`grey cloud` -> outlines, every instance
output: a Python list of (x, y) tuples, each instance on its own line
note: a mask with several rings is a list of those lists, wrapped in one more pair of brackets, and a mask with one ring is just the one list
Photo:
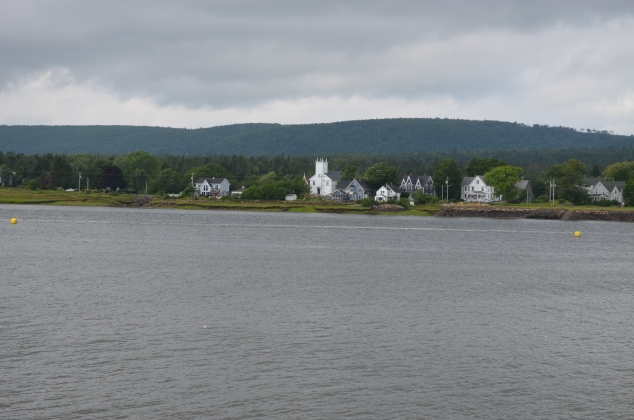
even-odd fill
[[(2, 2), (0, 17), (0, 85), (13, 83), (25, 76), (53, 68), (68, 68), (79, 82), (91, 79), (120, 97), (147, 96), (162, 104), (220, 108), (234, 106), (252, 106), (272, 100), (326, 96), (353, 96), (418, 98), (431, 95), (447, 95), (466, 99), (488, 94), (508, 94), (521, 91), (529, 73), (541, 74), (539, 80), (549, 80), (559, 73), (561, 77), (604, 77), (606, 72), (620, 80), (632, 69), (631, 50), (617, 45), (611, 50), (596, 40), (566, 39), (567, 30), (576, 38), (576, 29), (592, 31), (606, 26), (607, 22), (633, 18), (634, 4), (630, 1), (414, 1), (363, 1), (247, 1), (199, 2), (129, 1), (86, 2), (82, 1)], [(564, 68), (550, 68), (550, 58), (567, 54), (556, 49), (579, 51)], [(603, 51), (583, 51), (584, 43)], [(614, 62), (626, 66), (619, 71), (611, 66)]]

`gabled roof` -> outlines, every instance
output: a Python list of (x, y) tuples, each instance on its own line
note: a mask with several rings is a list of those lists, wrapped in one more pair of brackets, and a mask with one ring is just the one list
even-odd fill
[(433, 177), (425, 175), (424, 175), (422, 176), (416, 176), (415, 178), (420, 181), (421, 184), (425, 184), (426, 183)]
[(486, 187), (486, 182), (484, 181), (484, 177), (480, 175), (476, 175), (473, 177), (465, 177), (463, 180), (461, 185), (462, 187), (470, 185), (476, 178), (479, 178), (484, 184)]
[(600, 182), (607, 190), (612, 191), (613, 191), (615, 187), (620, 191), (624, 191), (623, 190), (626, 184), (624, 181), (609, 181), (611, 182), (606, 181), (602, 181)]
[(208, 184), (218, 184), (223, 183), (221, 182), (227, 178), (197, 178), (199, 179), (195, 182), (198, 184), (200, 184), (204, 182), (205, 181), (207, 181)]
[(340, 189), (338, 189), (329, 194), (329, 196), (338, 195), (347, 195), (351, 194), (347, 191)]
[(585, 177), (584, 179), (583, 177), (583, 182), (592, 186), (596, 185), (597, 183), (601, 182), (601, 179), (597, 177)]
[(375, 190), (370, 184), (367, 180), (363, 179), (359, 179), (357, 180), (356, 180), (363, 189), (367, 192), (373, 193)]
[(348, 187), (351, 183), (353, 181), (349, 180), (339, 180), (336, 185), (336, 188), (340, 189), (344, 189)]
[(402, 177), (401, 183), (407, 180), (408, 178), (414, 185), (418, 179), (419, 181), (420, 179), (421, 184), (423, 184), (427, 182), (431, 177), (432, 176), (422, 175), (406, 175)]
[(528, 180), (522, 180), (515, 183), (515, 187), (521, 190), (523, 190), (527, 188), (528, 185), (529, 187), (530, 181)]
[(385, 189), (388, 189), (398, 193), (402, 192), (401, 191), (399, 187), (393, 184), (387, 184), (383, 186), (387, 188)]
[(324, 174), (332, 180), (334, 181), (338, 181), (341, 179), (341, 175), (340, 171), (329, 171)]

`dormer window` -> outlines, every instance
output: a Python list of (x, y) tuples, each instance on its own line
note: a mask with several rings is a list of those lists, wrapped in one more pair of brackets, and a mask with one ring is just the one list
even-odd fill
[(479, 184), (479, 180), (476, 180), (476, 184)]

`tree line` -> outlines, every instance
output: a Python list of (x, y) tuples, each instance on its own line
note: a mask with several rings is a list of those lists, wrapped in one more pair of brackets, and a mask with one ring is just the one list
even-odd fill
[[(0, 176), (5, 179), (14, 172), (16, 184), (35, 189), (77, 188), (81, 184), (82, 189), (89, 188), (130, 189), (151, 194), (162, 193), (179, 193), (191, 186), (193, 180), (202, 177), (227, 177), (233, 189), (254, 187), (244, 198), (278, 199), (289, 192), (303, 193), (303, 176), (310, 177), (314, 171), (315, 156), (265, 156), (219, 155), (200, 156), (154, 155), (141, 150), (124, 155), (106, 156), (86, 154), (38, 154), (28, 155), (12, 152), (0, 153)], [(535, 196), (547, 195), (550, 179), (562, 180), (557, 190), (559, 197), (579, 202), (585, 200), (575, 187), (586, 176), (602, 176), (619, 181), (634, 181), (634, 151), (626, 148), (607, 149), (574, 152), (588, 158), (585, 162), (581, 159), (569, 159), (557, 162), (551, 158), (542, 163), (540, 151), (522, 152), (488, 152), (469, 156), (468, 152), (387, 155), (367, 154), (336, 154), (329, 157), (329, 169), (342, 171), (342, 179), (365, 178), (376, 188), (387, 183), (398, 183), (403, 175), (411, 173), (416, 175), (433, 174), (439, 196), (449, 180), (449, 199), (460, 199), (460, 185), (464, 176), (485, 175), (495, 168), (509, 166), (516, 168), (510, 173), (530, 179)], [(559, 155), (562, 159), (570, 157), (560, 151), (551, 151), (551, 155)]]

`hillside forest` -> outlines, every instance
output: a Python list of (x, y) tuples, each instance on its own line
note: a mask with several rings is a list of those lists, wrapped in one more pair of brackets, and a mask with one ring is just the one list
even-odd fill
[(606, 130), (542, 125), (530, 125), (514, 122), (465, 120), (441, 118), (399, 118), (289, 125), (252, 123), (193, 129), (161, 127), (127, 126), (14, 126), (0, 125), (0, 150), (21, 153), (42, 153), (72, 154), (81, 153), (119, 155), (141, 150), (158, 155), (290, 155), (299, 156), (340, 153), (365, 154), (389, 154), (497, 150), (539, 150), (634, 146), (634, 136), (617, 135)]

